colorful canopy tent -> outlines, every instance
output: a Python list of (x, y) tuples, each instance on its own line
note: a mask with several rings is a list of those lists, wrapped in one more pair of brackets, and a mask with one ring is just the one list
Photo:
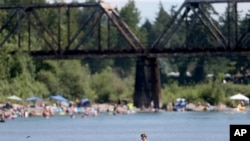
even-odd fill
[(237, 94), (232, 96), (231, 95), (230, 99), (235, 100), (241, 100), (248, 101), (249, 103), (249, 98), (244, 95), (240, 93)]

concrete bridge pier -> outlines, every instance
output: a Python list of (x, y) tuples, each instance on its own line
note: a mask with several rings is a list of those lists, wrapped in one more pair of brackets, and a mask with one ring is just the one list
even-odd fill
[(161, 100), (161, 87), (160, 74), (159, 63), (156, 57), (142, 57), (137, 59), (136, 70), (135, 82), (134, 101), (134, 105), (139, 108), (149, 108), (152, 103), (154, 108), (159, 109), (161, 106), (162, 105)]

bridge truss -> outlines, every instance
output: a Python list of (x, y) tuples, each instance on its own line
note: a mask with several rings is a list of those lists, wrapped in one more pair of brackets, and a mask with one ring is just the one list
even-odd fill
[[(103, 3), (75, 3), (65, 4), (61, 3), (49, 4), (15, 5), (0, 5), (0, 11), (5, 12), (1, 16), (3, 20), (0, 24), (0, 47), (4, 46), (9, 41), (11, 36), (15, 36), (18, 41), (16, 46), (20, 49), (25, 51), (29, 51), (34, 58), (46, 58), (51, 59), (62, 58), (66, 59), (77, 58), (81, 59), (88, 58), (101, 58), (124, 57), (146, 57), (144, 56), (157, 57), (202, 55), (206, 54), (215, 55), (235, 54), (242, 55), (247, 55), (250, 50), (249, 43), (250, 37), (250, 25), (244, 33), (239, 34), (238, 19), (238, 3), (249, 3), (249, 0), (186, 0), (175, 13), (153, 44), (146, 48), (119, 15), (109, 4)], [(181, 25), (185, 24), (186, 30), (184, 34), (188, 34), (189, 30), (188, 20), (190, 20), (190, 15), (196, 16), (201, 22), (208, 32), (214, 38), (214, 46), (190, 46), (187, 39), (183, 44), (176, 47), (170, 46), (168, 43)], [(213, 4), (216, 3), (228, 3), (227, 19), (228, 23), (227, 31), (227, 35), (223, 34), (220, 28), (213, 22), (213, 18), (206, 14), (200, 5)], [(72, 17), (75, 9), (80, 9), (85, 13), (85, 17), (80, 17), (82, 21), (75, 29), (72, 29), (72, 21), (78, 17)], [(52, 23), (47, 22), (46, 16), (54, 18), (57, 26), (51, 26)], [(124, 40), (121, 45), (114, 43), (114, 40), (119, 41), (114, 36), (120, 36)], [(40, 39), (35, 42), (30, 39), (35, 36)], [(53, 16), (46, 10), (50, 10), (54, 12)], [(235, 28), (234, 32), (230, 28)], [(234, 24), (228, 24), (233, 21)], [(62, 27), (63, 24), (67, 26)], [(232, 34), (234, 39), (231, 38)]]
[[(135, 54), (143, 54), (145, 47), (141, 44), (139, 40), (119, 15), (109, 4), (101, 3), (73, 3), (69, 4), (58, 3), (54, 4), (44, 4), (22, 5), (0, 5), (0, 11), (7, 12), (1, 15), (2, 19), (6, 19), (0, 25), (0, 34), (2, 38), (0, 42), (1, 47), (7, 44), (11, 36), (16, 36), (18, 44), (15, 46), (24, 51), (28, 51), (34, 58), (49, 59), (55, 59), (62, 58), (66, 59), (77, 58), (100, 58), (107, 57), (105, 58), (120, 57), (128, 57)], [(119, 47), (114, 47), (114, 40), (121, 40), (120, 38), (122, 38), (124, 45), (120, 45)], [(73, 13), (75, 9), (82, 12), (81, 17), (72, 17)], [(81, 18), (81, 23), (74, 29), (72, 29), (73, 21), (79, 20)], [(38, 41), (32, 41), (30, 37), (36, 37)], [(55, 23), (47, 22), (52, 18)], [(119, 36), (119, 39), (118, 39), (113, 36)], [(51, 25), (52, 24), (56, 25), (56, 27)], [(15, 47), (14, 51), (18, 50)], [(27, 41), (24, 44), (23, 41)]]
[[(162, 54), (168, 52), (168, 53), (182, 56), (191, 56), (192, 54), (197, 56), (207, 54), (214, 56), (215, 55), (228, 55), (232, 54), (241, 55), (245, 55), (249, 54), (250, 48), (250, 25), (246, 31), (240, 34), (238, 25), (239, 21), (238, 14), (239, 16), (238, 9), (238, 3), (250, 3), (250, 0), (186, 0), (180, 7), (174, 15), (170, 22), (167, 23), (163, 31), (151, 46), (151, 53), (155, 52), (161, 54), (159, 50), (162, 50)], [(181, 24), (185, 24), (186, 30), (183, 34), (187, 34), (193, 31), (189, 31), (189, 25), (186, 23), (190, 22), (190, 15), (194, 15), (198, 19), (200, 20), (202, 24), (206, 29), (208, 34), (212, 36), (214, 40), (214, 46), (190, 46), (187, 39), (183, 45), (184, 46), (174, 47), (167, 45), (169, 41), (174, 34), (181, 25)], [(214, 19), (206, 13), (204, 9), (200, 5), (213, 4), (217, 3), (224, 3), (228, 4), (227, 13), (227, 34), (223, 34), (220, 28), (214, 23)], [(231, 30), (233, 27), (235, 30)], [(234, 37), (234, 39), (231, 38)]]

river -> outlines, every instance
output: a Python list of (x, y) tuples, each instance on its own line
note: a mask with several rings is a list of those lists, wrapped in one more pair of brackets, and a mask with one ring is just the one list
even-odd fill
[(142, 132), (148, 134), (148, 141), (229, 141), (229, 128), (230, 124), (250, 124), (250, 111), (244, 112), (171, 112), (149, 113), (139, 113), (124, 115), (109, 115), (105, 113), (101, 113), (96, 117), (89, 117), (82, 119), (80, 115), (77, 115), (74, 119), (67, 116), (57, 115), (47, 119), (39, 116), (26, 118), (19, 118), (12, 120), (8, 120), (4, 123), (0, 123), (0, 141), (140, 141), (140, 135)]

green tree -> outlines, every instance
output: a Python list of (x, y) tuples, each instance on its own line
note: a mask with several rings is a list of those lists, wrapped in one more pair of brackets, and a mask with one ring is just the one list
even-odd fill
[(159, 3), (159, 12), (157, 14), (155, 21), (153, 25), (153, 32), (149, 33), (152, 37), (155, 41), (156, 40), (158, 36), (162, 33), (163, 29), (165, 29), (167, 24), (170, 22), (171, 18), (169, 14), (164, 8), (162, 4), (163, 3)]
[[(196, 14), (193, 13), (193, 14), (189, 16), (190, 20), (185, 24), (189, 27), (189, 31), (187, 37), (188, 47), (191, 48), (195, 47), (196, 48), (201, 48), (216, 47), (218, 44), (214, 37), (209, 33), (209, 29), (205, 26), (201, 19), (198, 18)], [(206, 74), (211, 73), (215, 75), (219, 72), (217, 71), (222, 69), (220, 68), (224, 68), (226, 70), (227, 63), (226, 65), (224, 62), (222, 67), (222, 64), (218, 64), (218, 62), (223, 62), (226, 59), (221, 58), (199, 57), (195, 59), (192, 60), (194, 61), (196, 65), (193, 70), (192, 75), (193, 81), (196, 83), (204, 82), (206, 79)], [(203, 13), (208, 17), (211, 17), (212, 14), (217, 14), (217, 13), (211, 4), (200, 4), (199, 6)], [(211, 18), (210, 18), (210, 22), (211, 22), (218, 27), (219, 23)], [(212, 66), (213, 70), (211, 69), (206, 69), (206, 66)], [(219, 61), (222, 59), (223, 61)]]
[[(223, 15), (224, 16), (221, 16), (219, 20), (221, 24), (222, 32), (223, 30), (224, 35), (227, 35), (230, 43), (230, 46), (242, 47), (249, 46), (250, 44), (249, 40), (248, 39), (250, 35), (248, 33), (250, 28), (249, 23), (250, 23), (249, 16), (250, 10), (241, 21), (240, 17), (240, 13), (235, 13), (232, 2), (227, 8)], [(231, 68), (229, 72), (236, 76), (238, 80), (237, 84), (238, 83), (243, 83), (247, 84), (250, 82), (248, 78), (247, 78), (249, 70), (250, 67), (248, 62), (250, 58), (247, 56), (231, 56), (227, 58), (230, 60), (229, 67)], [(236, 17), (238, 17), (239, 22), (237, 21)], [(237, 23), (237, 27), (236, 27), (234, 23)], [(239, 30), (235, 29), (239, 26)], [(244, 36), (246, 37), (242, 38), (240, 38)]]
[(43, 95), (48, 93), (46, 86), (42, 83), (36, 81), (35, 78), (35, 67), (33, 62), (31, 58), (26, 54), (19, 52), (15, 54), (10, 56), (7, 62), (9, 62), (6, 69), (6, 74), (9, 74), (9, 76), (3, 79), (2, 86), (0, 93), (1, 93), (6, 96), (9, 95), (16, 95), (25, 98), (29, 96), (36, 95)]
[(132, 98), (132, 93), (134, 81), (130, 79), (133, 79), (133, 77), (129, 77), (122, 79), (115, 73), (113, 72), (111, 68), (106, 68), (106, 69), (99, 73), (94, 74), (91, 78), (91, 87), (94, 91), (94, 93), (97, 97), (96, 96), (95, 102), (102, 103), (112, 102), (111, 103), (117, 102), (118, 99), (128, 98)]
[[(133, 0), (129, 0), (127, 4), (123, 7), (122, 7), (120, 11), (119, 10), (120, 15), (123, 19), (128, 25), (131, 30), (137, 35), (141, 34), (137, 32), (139, 32), (139, 28), (138, 26), (140, 19), (140, 13)], [(126, 73), (130, 73), (133, 67), (134, 69), (135, 65), (135, 61), (134, 59), (124, 58), (120, 58), (122, 59), (117, 58), (114, 62), (114, 66), (116, 67), (118, 72), (119, 72), (121, 76), (125, 76), (129, 74)], [(121, 50), (121, 47), (124, 47), (124, 45), (127, 45), (127, 41), (126, 41), (121, 37), (119, 36), (116, 46), (120, 48)], [(127, 46), (127, 48), (130, 48), (130, 46)]]
[(58, 93), (66, 96), (71, 99), (82, 98), (87, 97), (91, 99), (94, 97), (93, 92), (90, 88), (90, 83), (89, 85), (90, 79), (90, 73), (88, 67), (89, 66), (83, 66), (80, 61), (81, 60), (64, 60), (60, 61), (56, 61), (58, 62), (53, 61), (49, 61), (47, 62), (47, 66), (51, 66), (46, 70), (42, 69), (37, 73), (37, 80), (46, 84), (50, 92), (50, 94), (58, 94)]
[(141, 27), (141, 30), (145, 30), (146, 38), (145, 36), (146, 40), (145, 42), (142, 42), (149, 47), (150, 47), (151, 43), (152, 45), (155, 39), (152, 35), (153, 31), (153, 26), (149, 20), (147, 18), (145, 22)]
[(11, 68), (9, 66), (10, 62), (10, 57), (11, 57), (6, 50), (2, 49), (0, 49), (0, 80), (8, 80), (10, 75), (9, 69)]

